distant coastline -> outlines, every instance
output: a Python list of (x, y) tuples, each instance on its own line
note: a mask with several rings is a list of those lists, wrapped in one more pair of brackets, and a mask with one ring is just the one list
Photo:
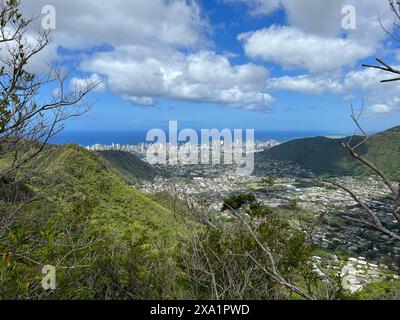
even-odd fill
[[(61, 132), (51, 140), (51, 143), (56, 144), (76, 143), (85, 146), (96, 144), (110, 144), (114, 143), (123, 144), (129, 144), (134, 145), (139, 143), (146, 142), (146, 138), (147, 130), (106, 130), (102, 131), (98, 130), (66, 130)], [(324, 131), (275, 131), (255, 130), (255, 139), (259, 141), (264, 140), (275, 140), (281, 143), (296, 139), (319, 136), (334, 137), (342, 137), (346, 134), (336, 132)]]

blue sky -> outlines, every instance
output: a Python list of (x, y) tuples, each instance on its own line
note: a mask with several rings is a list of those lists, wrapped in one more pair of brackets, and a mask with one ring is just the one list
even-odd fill
[[(386, 74), (361, 67), (361, 63), (371, 63), (376, 55), (396, 65), (398, 53), (397, 46), (391, 43), (379, 25), (378, 15), (384, 24), (390, 26), (393, 20), (386, 0), (333, 0), (328, 3), (324, 0), (210, 0), (194, 1), (172, 0), (119, 0), (115, 1), (73, 0), (68, 1), (46, 0), (25, 1), (24, 6), (26, 13), (41, 17), (47, 17), (41, 12), (44, 5), (53, 5), (56, 10), (56, 28), (53, 32), (54, 43), (33, 67), (42, 70), (42, 61), (56, 61), (76, 70), (71, 79), (71, 88), (81, 85), (83, 81), (100, 80), (102, 85), (89, 98), (97, 102), (89, 113), (68, 123), (67, 130), (93, 130), (148, 129), (167, 126), (169, 120), (178, 120), (181, 125), (194, 128), (250, 128), (269, 131), (322, 131), (349, 133), (354, 127), (350, 118), (350, 105), (360, 106), (364, 100), (365, 108), (362, 122), (369, 131), (376, 131), (398, 125), (400, 118), (400, 86), (396, 83), (381, 85), (378, 80), (386, 78)], [(345, 29), (341, 21), (346, 17), (355, 18), (353, 29)], [(342, 12), (344, 5), (352, 5), (354, 16)]]

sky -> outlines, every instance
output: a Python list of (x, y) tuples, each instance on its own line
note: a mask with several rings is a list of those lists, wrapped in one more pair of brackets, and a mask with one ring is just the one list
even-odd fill
[[(352, 104), (356, 109), (365, 104), (361, 123), (368, 131), (379, 131), (400, 124), (400, 83), (379, 83), (389, 76), (381, 71), (362, 67), (362, 63), (374, 63), (375, 56), (395, 65), (399, 64), (400, 52), (396, 43), (386, 34), (381, 25), (391, 28), (394, 19), (386, 0), (185, 0), (22, 0), (25, 15), (38, 17), (37, 22), (50, 18), (54, 19), (53, 42), (30, 66), (34, 71), (43, 72), (49, 63), (58, 63), (73, 71), (69, 80), (71, 89), (78, 87), (86, 81), (99, 81), (100, 85), (88, 98), (96, 103), (90, 112), (67, 123), (68, 130), (114, 130), (127, 129), (144, 130), (167, 126), (169, 120), (176, 120), (183, 126), (193, 128), (238, 128), (271, 131), (324, 131), (349, 133), (355, 128), (350, 118)], [(43, 9), (47, 5), (55, 6), (55, 16)]]

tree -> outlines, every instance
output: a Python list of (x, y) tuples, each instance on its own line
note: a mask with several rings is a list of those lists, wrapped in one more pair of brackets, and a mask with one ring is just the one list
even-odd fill
[(246, 193), (242, 194), (235, 194), (224, 198), (223, 204), (221, 209), (221, 213), (222, 212), (229, 210), (237, 210), (241, 208), (246, 205), (250, 206), (251, 208), (255, 208), (259, 206), (259, 204), (254, 194), (249, 193)]
[[(47, 72), (42, 70), (43, 74), (34, 72), (31, 63), (34, 58), (40, 58), (41, 52), (45, 50), (52, 41), (49, 32), (34, 28), (35, 19), (24, 17), (21, 11), (21, 4), (19, 0), (0, 0), (0, 180), (0, 271), (1, 275), (0, 296), (26, 298), (36, 296), (35, 289), (29, 287), (25, 281), (23, 274), (32, 270), (31, 265), (43, 267), (43, 262), (36, 260), (34, 254), (43, 248), (44, 252), (50, 252), (53, 245), (55, 228), (51, 229), (49, 223), (57, 219), (54, 214), (56, 205), (47, 199), (55, 184), (56, 176), (45, 175), (46, 163), (43, 159), (56, 147), (49, 145), (50, 139), (63, 129), (64, 122), (69, 118), (80, 115), (88, 110), (92, 104), (84, 101), (84, 97), (99, 84), (90, 81), (79, 87), (70, 88), (68, 83), (69, 75), (61, 66), (49, 65)], [(79, 233), (80, 237), (76, 239), (70, 238), (69, 228), (61, 224), (52, 224), (62, 229), (71, 242), (62, 248), (75, 252), (80, 248), (87, 248), (93, 245), (93, 239), (84, 232)], [(82, 259), (74, 256), (67, 267), (72, 269), (80, 264)], [(86, 222), (82, 223), (75, 222), (74, 228), (86, 228)], [(68, 257), (67, 253), (59, 259)]]
[(48, 31), (36, 30), (33, 26), (34, 18), (24, 18), (21, 9), (20, 0), (1, 0), (0, 5), (0, 84), (1, 88), (0, 101), (0, 241), (4, 238), (7, 231), (17, 217), (23, 205), (32, 201), (39, 196), (36, 192), (34, 196), (31, 189), (40, 174), (40, 165), (36, 159), (42, 154), (50, 150), (48, 143), (52, 137), (63, 129), (63, 123), (69, 118), (80, 115), (88, 110), (91, 105), (82, 99), (99, 84), (87, 81), (83, 86), (68, 89), (67, 84), (69, 74), (61, 67), (51, 65), (46, 75), (42, 76), (32, 72), (30, 62), (49, 46), (52, 40)]
[(271, 187), (275, 185), (277, 180), (277, 178), (273, 176), (270, 176), (262, 178), (262, 181), (266, 186)]
[(188, 195), (177, 191), (176, 187), (172, 184), (171, 195), (174, 200), (173, 210), (179, 224), (183, 220), (186, 231), (181, 238), (182, 251), (180, 264), (186, 273), (188, 290), (194, 299), (289, 299), (295, 296), (304, 299), (335, 299), (340, 291), (336, 282), (330, 281), (327, 276), (323, 280), (313, 271), (313, 267), (310, 263), (312, 248), (307, 242), (303, 233), (293, 229), (272, 209), (259, 203), (253, 194), (239, 194), (226, 197), (221, 212), (214, 212), (210, 206), (204, 206)]
[[(358, 114), (355, 113), (353, 107), (351, 117), (357, 128), (363, 135), (363, 140), (354, 142), (354, 137), (356, 133), (346, 143), (342, 143), (343, 148), (355, 159), (368, 168), (380, 179), (381, 179), (386, 187), (390, 192), (392, 201), (388, 208), (388, 213), (392, 215), (395, 221), (397, 221), (397, 226), (400, 227), (400, 186), (389, 178), (387, 175), (374, 164), (363, 156), (359, 151), (360, 147), (368, 141), (369, 137), (368, 133), (363, 129), (359, 122), (361, 116), (363, 111), (363, 106)], [(374, 211), (368, 204), (363, 201), (350, 189), (338, 183), (326, 180), (324, 181), (344, 191), (352, 197), (367, 215), (355, 220), (362, 224), (375, 229), (395, 239), (400, 241), (400, 232), (386, 226), (377, 212)], [(381, 24), (384, 29), (395, 41), (400, 42), (399, 32), (400, 28), (400, 0), (389, 0), (389, 5), (394, 15), (395, 19), (391, 33)], [(379, 58), (375, 58), (380, 65), (375, 65), (363, 64), (364, 67), (377, 69), (392, 74), (400, 75), (400, 70), (393, 67)], [(396, 77), (380, 81), (384, 83), (399, 81), (400, 77)]]

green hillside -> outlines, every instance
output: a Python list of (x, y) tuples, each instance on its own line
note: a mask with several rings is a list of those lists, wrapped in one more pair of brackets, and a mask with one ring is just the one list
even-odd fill
[(93, 153), (95, 153), (106, 165), (109, 170), (118, 175), (122, 178), (129, 184), (133, 185), (143, 180), (152, 180), (156, 177), (158, 172), (149, 164), (145, 162), (138, 157), (131, 153), (119, 151), (97, 151)]
[[(363, 166), (357, 161), (351, 157), (341, 145), (342, 142), (347, 142), (349, 137), (338, 139), (334, 139), (323, 137), (310, 138), (294, 140), (269, 149), (257, 155), (256, 161), (263, 161), (267, 158), (278, 160), (295, 162), (307, 169), (322, 175), (359, 175), (370, 174), (371, 170)], [(394, 179), (400, 179), (400, 127), (396, 127), (384, 132), (372, 135), (369, 139), (358, 151), (366, 158), (375, 164)], [(352, 140), (355, 145), (361, 138), (361, 137), (357, 137)]]
[[(284, 298), (292, 294), (270, 280), (245, 253), (265, 259), (266, 255), (257, 245), (241, 222), (223, 219), (215, 212), (203, 223), (201, 212), (197, 219), (198, 211), (190, 212), (185, 201), (178, 201), (166, 193), (159, 193), (149, 196), (142, 194), (109, 170), (103, 161), (96, 155), (76, 145), (50, 146), (48, 152), (37, 159), (36, 165), (46, 169), (36, 177), (31, 185), (25, 187), (38, 197), (22, 204), (18, 217), (0, 243), (0, 299), (195, 299), (209, 299), (213, 297), (213, 283), (207, 268), (215, 270), (219, 282), (234, 279), (242, 280), (243, 270), (252, 270), (250, 281), (255, 285), (248, 286), (238, 295), (235, 289), (221, 296), (232, 299), (255, 298), (268, 298), (273, 287)], [(266, 220), (260, 230), (264, 242), (269, 241), (281, 258), (279, 264), (293, 281), (298, 281), (308, 274), (307, 260), (311, 251), (306, 247), (303, 235), (288, 238), (288, 228), (278, 214), (268, 209), (257, 206), (257, 216)], [(43, 291), (41, 268), (45, 265), (55, 266), (58, 287), (51, 291)], [(3, 210), (4, 198), (0, 197), (0, 214)], [(225, 266), (221, 266), (221, 257), (230, 263)], [(185, 221), (179, 213), (186, 214)], [(232, 275), (227, 277), (226, 272)]]
[(24, 292), (37, 288), (38, 297), (46, 295), (39, 283), (37, 264), (47, 264), (55, 266), (57, 270), (57, 290), (49, 294), (49, 298), (97, 298), (102, 299), (175, 297), (178, 294), (176, 280), (178, 269), (175, 264), (178, 246), (179, 225), (171, 211), (128, 185), (119, 177), (109, 171), (103, 162), (94, 154), (76, 145), (67, 145), (56, 148), (52, 151), (36, 161), (45, 166), (47, 170), (37, 178), (37, 184), (29, 188), (39, 196), (34, 201), (24, 204), (23, 213), (15, 223), (6, 241), (1, 241), (0, 252), (12, 252), (12, 258), (6, 263), (0, 259), (0, 297), (24, 297)]

